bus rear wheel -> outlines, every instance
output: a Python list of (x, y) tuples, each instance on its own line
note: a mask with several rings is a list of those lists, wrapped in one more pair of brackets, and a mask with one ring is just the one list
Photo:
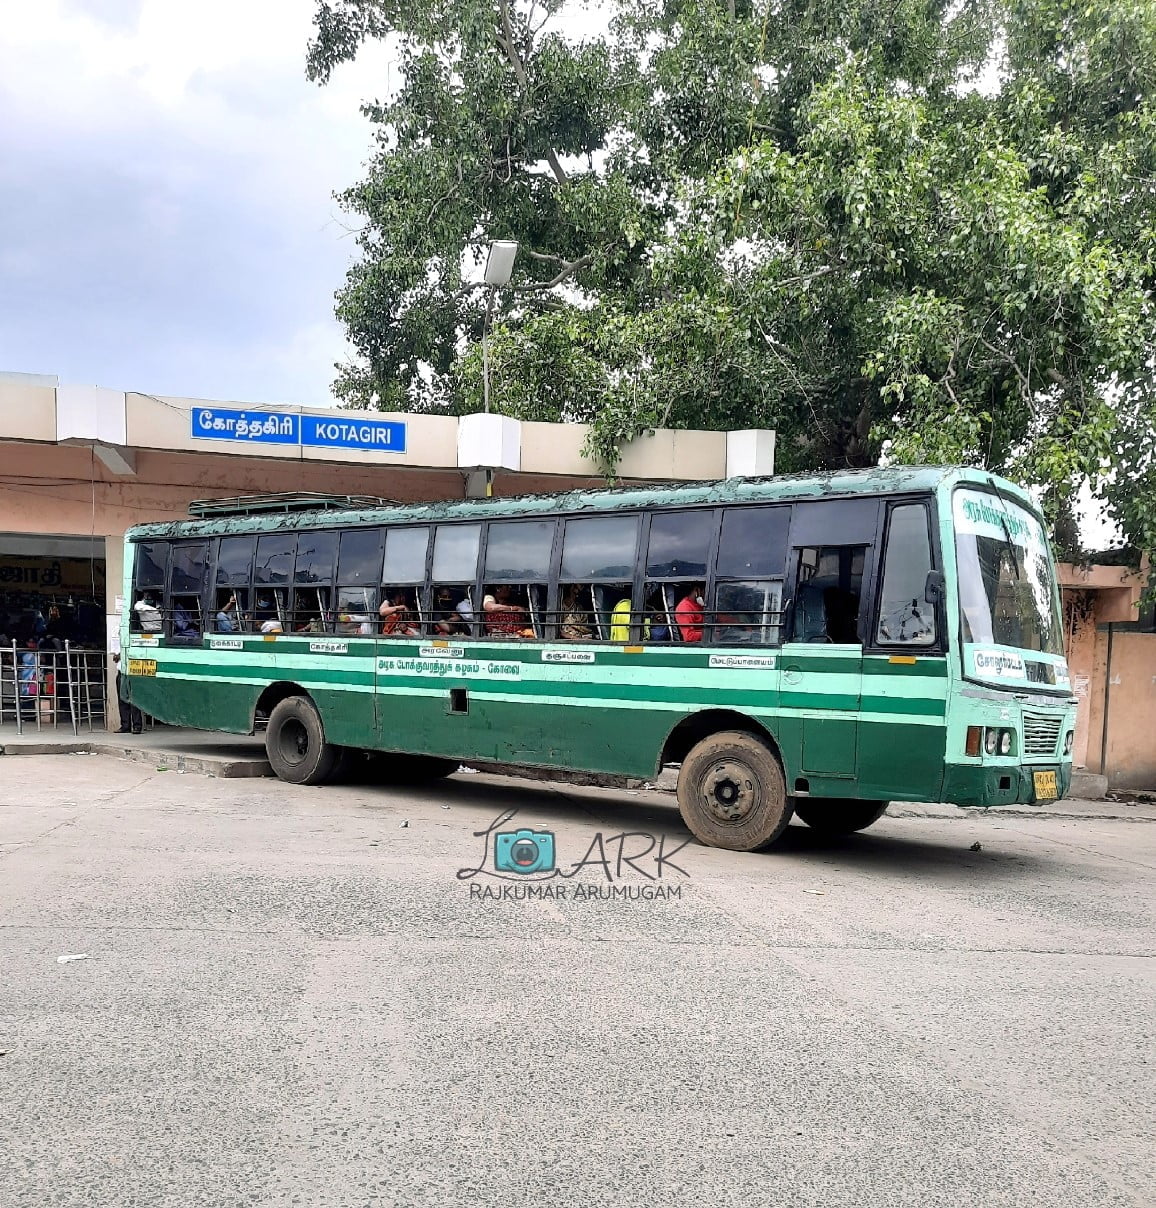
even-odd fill
[(280, 701), (270, 713), (265, 740), (269, 762), (278, 777), (290, 783), (305, 785), (321, 785), (334, 776), (343, 749), (326, 741), (321, 717), (312, 701), (302, 696), (293, 696)]
[(883, 816), (889, 803), (885, 801), (867, 801), (851, 799), (816, 799), (796, 801), (794, 813), (810, 828), (820, 833), (832, 835), (847, 834), (863, 830), (871, 826)]
[(690, 832), (705, 845), (740, 851), (754, 851), (772, 844), (786, 829), (792, 814), (792, 801), (786, 791), (784, 775), (775, 753), (762, 739), (742, 731), (727, 731), (712, 735), (698, 742), (683, 762), (677, 782), (677, 798), (681, 815)]

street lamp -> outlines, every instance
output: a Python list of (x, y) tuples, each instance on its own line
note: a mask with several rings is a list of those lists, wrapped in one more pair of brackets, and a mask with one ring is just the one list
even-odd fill
[(516, 241), (499, 241), (491, 242), (487, 256), (483, 279), (489, 293), (482, 335), (484, 412), (488, 414), (490, 409), (490, 379), (488, 345), (488, 336), (497, 290), (509, 284), (519, 245)]

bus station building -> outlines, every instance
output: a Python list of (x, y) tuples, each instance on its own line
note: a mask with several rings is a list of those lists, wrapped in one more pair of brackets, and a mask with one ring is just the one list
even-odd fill
[[(387, 414), (296, 406), (209, 401), (59, 383), (53, 376), (0, 372), (0, 631), (9, 643), (33, 623), (43, 630), (49, 617), (74, 645), (103, 653), (120, 608), (124, 532), (137, 523), (185, 518), (191, 501), (291, 492), (370, 497), (407, 502), (551, 492), (606, 483), (602, 468), (582, 453), (588, 429), (582, 424), (523, 422), (497, 415)], [(774, 472), (774, 432), (721, 432), (656, 429), (627, 444), (614, 474), (621, 481), (654, 484), (705, 481)]]

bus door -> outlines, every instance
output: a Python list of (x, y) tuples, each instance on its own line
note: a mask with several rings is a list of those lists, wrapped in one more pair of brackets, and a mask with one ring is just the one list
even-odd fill
[(796, 582), (791, 612), (791, 631), (782, 651), (782, 703), (798, 713), (801, 737), (801, 768), (804, 774), (855, 779), (857, 770), (858, 716), (862, 701), (863, 651), (858, 625), (865, 555), (864, 546), (810, 546), (794, 549)]
[(866, 614), (864, 587), (878, 523), (878, 499), (817, 501), (796, 505), (791, 528), (789, 572), (792, 578), (789, 629), (782, 651), (782, 704), (798, 719), (799, 761), (802, 777), (854, 781), (858, 771), (859, 718), (863, 683), (863, 642), (860, 613)]

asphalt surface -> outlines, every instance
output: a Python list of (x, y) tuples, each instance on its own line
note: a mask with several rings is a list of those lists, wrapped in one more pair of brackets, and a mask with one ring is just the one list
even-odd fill
[[(667, 796), (460, 775), (422, 790), (358, 784), (310, 790), (262, 780), (217, 780), (96, 755), (27, 756), (0, 760), (0, 1199), (4, 1208), (226, 1205), (951, 1205), (1155, 1205), (1156, 823), (1140, 817), (889, 817), (852, 839), (824, 840), (796, 824), (772, 852), (747, 856), (690, 845)], [(519, 812), (499, 829), (552, 830), (563, 878), (499, 880), (478, 836), (507, 810)], [(619, 866), (617, 832), (666, 835), (660, 881), (653, 850)], [(573, 869), (601, 832), (606, 864)], [(626, 855), (648, 846), (635, 834)]]

